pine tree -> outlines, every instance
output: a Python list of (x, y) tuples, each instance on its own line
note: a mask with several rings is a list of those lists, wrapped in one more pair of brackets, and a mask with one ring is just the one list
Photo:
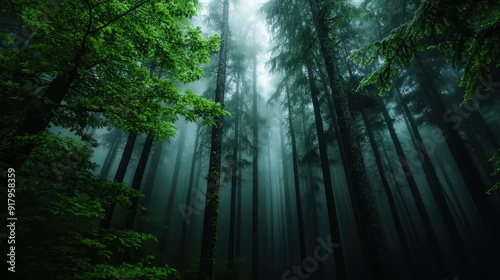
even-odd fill
[[(220, 179), (222, 151), (222, 117), (216, 117), (215, 124), (212, 128), (209, 167), (209, 171), (207, 177), (207, 186), (201, 249), (199, 272), (199, 280), (214, 280), (215, 255), (217, 235), (218, 216)], [(229, 0), (223, 0), (222, 28), (221, 31), (221, 43), (219, 53), (219, 59), (217, 69), (217, 78), (215, 96), (215, 101), (223, 106), (226, 80), (226, 61), (228, 49), (229, 27)]]

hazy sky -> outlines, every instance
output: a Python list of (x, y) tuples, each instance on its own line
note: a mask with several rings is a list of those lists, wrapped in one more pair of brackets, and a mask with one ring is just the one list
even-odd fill
[[(272, 94), (273, 88), (271, 82), (272, 78), (269, 74), (265, 64), (270, 59), (270, 54), (268, 51), (270, 48), (270, 35), (267, 31), (263, 18), (257, 12), (262, 4), (269, 0), (251, 0), (249, 1), (239, 0), (237, 4), (231, 4), (230, 9), (230, 16), (231, 24), (233, 29), (238, 29), (238, 27), (244, 28), (245, 24), (252, 22), (257, 19), (256, 31), (258, 43), (262, 46), (262, 51), (259, 55), (258, 60), (259, 60), (258, 73), (258, 85), (259, 93), (266, 99)], [(200, 0), (200, 4), (202, 8), (200, 12), (201, 17), (206, 16), (206, 7), (211, 0)], [(353, 5), (357, 6), (365, 0), (349, 0)]]
[[(230, 9), (230, 18), (233, 31), (240, 28), (244, 28), (246, 24), (253, 22), (257, 19), (256, 32), (258, 42), (262, 47), (262, 51), (258, 57), (258, 89), (260, 94), (266, 99), (270, 96), (270, 81), (271, 77), (269, 76), (268, 71), (265, 67), (265, 63), (269, 60), (269, 54), (267, 51), (269, 48), (269, 42), (270, 38), (263, 20), (262, 16), (258, 15), (257, 12), (261, 4), (265, 3), (268, 0), (259, 0), (249, 1), (239, 0), (236, 5), (231, 4)], [(208, 4), (212, 0), (200, 0), (201, 10), (199, 14), (201, 17), (206, 16), (207, 13), (206, 8)], [(202, 24), (199, 20), (195, 25)]]

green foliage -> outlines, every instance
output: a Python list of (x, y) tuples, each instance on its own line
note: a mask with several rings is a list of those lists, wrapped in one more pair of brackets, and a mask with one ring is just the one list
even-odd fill
[[(219, 105), (211, 103), (191, 92), (181, 93), (176, 82), (192, 82), (202, 77), (202, 66), (209, 62), (211, 52), (216, 51), (220, 40), (216, 35), (204, 40), (200, 27), (191, 27), (185, 20), (195, 15), (198, 8), (198, 1), (163, 1), (159, 0), (143, 1), (58, 1), (12, 0), (6, 13), (24, 28), (16, 35), (1, 33), (6, 47), (10, 41), (13, 45), (0, 49), (0, 71), (4, 74), (0, 80), (2, 92), (2, 103), (10, 105), (4, 122), (12, 127), (30, 110), (50, 101), (44, 97), (51, 92), (45, 92), (57, 77), (66, 79), (70, 87), (60, 107), (56, 104), (52, 104), (56, 111), (52, 120), (54, 124), (69, 128), (81, 133), (86, 126), (115, 126), (128, 131), (153, 135), (160, 139), (164, 139), (174, 134), (173, 124), (180, 113), (192, 122), (199, 117), (205, 118), (205, 125), (213, 124), (212, 119), (223, 113)], [(94, 112), (103, 113), (106, 118), (99, 122), (91, 117)], [(32, 38), (27, 42), (22, 41), (23, 35)], [(73, 71), (77, 73), (76, 77), (70, 76)]]
[(489, 88), (483, 81), (488, 77), (491, 66), (499, 66), (498, 59), (500, 55), (500, 7), (499, 2), (486, 0), (474, 1), (425, 0), (417, 10), (412, 20), (396, 28), (385, 38), (361, 49), (351, 55), (349, 59), (361, 65), (365, 65), (381, 61), (377, 69), (362, 80), (357, 90), (359, 90), (370, 84), (379, 83), (381, 95), (390, 90), (391, 80), (398, 70), (406, 66), (421, 52), (427, 49), (437, 49), (444, 53), (455, 66), (464, 68), (461, 84), (466, 87), (465, 100)]
[[(500, 174), (500, 150), (499, 148), (491, 159), (490, 159), (495, 165), (496, 166), (492, 175), (493, 176), (499, 176)], [(489, 189), (486, 193), (489, 194), (497, 190), (500, 190), (500, 181), (497, 181), (493, 186), (493, 187)]]
[[(16, 215), (19, 219), (16, 225), (16, 262), (20, 268), (16, 272), (21, 279), (118, 279), (122, 278), (145, 279), (179, 279), (176, 270), (159, 262), (152, 256), (141, 257), (137, 252), (145, 243), (157, 240), (154, 236), (134, 231), (117, 229), (103, 230), (98, 227), (99, 222), (104, 216), (104, 209), (115, 202), (125, 207), (129, 205), (131, 198), (140, 195), (123, 184), (109, 182), (94, 175), (95, 164), (90, 161), (92, 154), (90, 147), (72, 138), (62, 138), (46, 132), (36, 140), (41, 144), (34, 151), (22, 169), (16, 171)], [(123, 256), (129, 256), (130, 261), (122, 262)]]
[(105, 279), (131, 279), (138, 280), (161, 279), (168, 279), (170, 280), (181, 279), (177, 271), (174, 269), (167, 266), (150, 268), (151, 260), (147, 259), (135, 265), (125, 264), (120, 266), (116, 266), (101, 264), (96, 265), (95, 268), (90, 271), (85, 271), (84, 273), (77, 275), (72, 279), (82, 280)]
[(192, 27), (188, 21), (199, 9), (197, 0), (125, 0), (44, 1), (30, 0), (12, 0), (0, 6), (5, 20), (13, 23), (13, 28), (0, 30), (0, 102), (3, 106), (0, 121), (0, 150), (2, 154), (14, 147), (17, 154), (25, 152), (21, 147), (28, 147), (29, 158), (17, 172), (16, 203), (21, 206), (15, 214), (22, 218), (16, 228), (18, 244), (16, 248), (17, 262), (23, 264), (17, 275), (24, 279), (180, 279), (177, 271), (149, 255), (144, 257), (137, 253), (145, 244), (156, 241), (155, 236), (134, 231), (116, 229), (104, 230), (98, 227), (106, 208), (116, 203), (126, 209), (139, 194), (125, 185), (106, 181), (94, 175), (96, 164), (90, 161), (95, 141), (90, 145), (71, 138), (59, 137), (39, 129), (21, 136), (15, 133), (22, 121), (37, 116), (50, 120), (50, 124), (68, 129), (78, 135), (87, 136), (84, 131), (89, 127), (117, 127), (129, 132), (149, 134), (160, 140), (175, 135), (174, 124), (180, 114), (193, 123), (202, 117), (204, 125), (214, 125), (216, 117), (228, 113), (218, 104), (201, 97), (189, 90), (182, 92), (179, 87), (203, 77), (202, 67), (209, 62), (211, 53), (218, 49), (220, 39), (216, 35), (206, 38), (199, 27)]

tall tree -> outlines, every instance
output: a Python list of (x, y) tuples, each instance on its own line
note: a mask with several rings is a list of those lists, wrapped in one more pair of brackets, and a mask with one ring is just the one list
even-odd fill
[(150, 204), (154, 186), (155, 181), (157, 174), (158, 168), (161, 163), (161, 159), (163, 151), (164, 142), (157, 142), (152, 145), (154, 146), (152, 154), (151, 162), (148, 173), (146, 177), (144, 192), (144, 202), (143, 206), (147, 208)]
[[(193, 190), (195, 172), (196, 166), (196, 162), (202, 160), (200, 159), (201, 153), (201, 145), (199, 145), (200, 139), (201, 125), (197, 125), (196, 134), (193, 153), (191, 160), (190, 172), (189, 174), (187, 190), (185, 205), (187, 207), (191, 207), (191, 202)], [(188, 233), (187, 232), (187, 228), (190, 222), (189, 217), (185, 218), (182, 224), (181, 235), (181, 239), (179, 245), (179, 250), (178, 250), (181, 261), (184, 259), (186, 250), (186, 242)], [(182, 209), (183, 212), (186, 209)], [(190, 214), (190, 212), (187, 213)]]
[[(122, 183), (128, 166), (131, 158), (137, 136), (137, 134), (133, 133), (129, 133), (125, 147), (117, 170), (114, 179), (114, 181), (118, 183)], [(111, 221), (116, 204), (117, 203), (113, 203), (108, 207), (106, 208), (105, 212), (105, 216), (100, 222), (100, 228), (107, 229), (110, 227)]]
[[(215, 124), (212, 128), (209, 167), (207, 178), (207, 185), (203, 227), (199, 272), (199, 280), (214, 280), (215, 255), (217, 235), (219, 200), (220, 176), (222, 152), (222, 116), (215, 117)], [(229, 0), (223, 0), (222, 26), (221, 29), (221, 40), (217, 70), (217, 77), (215, 95), (215, 101), (223, 106), (226, 80), (226, 61), (228, 49), (229, 25)]]
[[(309, 60), (305, 64), (310, 88), (310, 92), (313, 106), (315, 123), (319, 147), (321, 168), (323, 176), (323, 182), (325, 193), (330, 230), (332, 240), (338, 244), (341, 244), (338, 216), (333, 193), (333, 185), (331, 180), (330, 167), (330, 163), (328, 158), (326, 137), (324, 132), (323, 121), (319, 101), (319, 90), (314, 80), (312, 67)], [(341, 246), (334, 251), (334, 255), (337, 279), (347, 279), (344, 256), (343, 255)]]
[[(146, 61), (152, 58), (169, 71), (171, 78), (185, 82), (193, 81), (201, 77), (201, 66), (209, 61), (209, 51), (216, 48), (217, 38), (202, 39), (201, 31), (184, 23), (184, 19), (195, 16), (197, 7), (194, 0), (188, 5), (179, 1), (148, 0), (140, 1), (113, 1), (94, 2), (88, 1), (73, 2), (63, 1), (53, 1), (41, 3), (36, 1), (10, 1), (9, 16), (34, 31), (32, 43), (25, 47), (2, 48), (1, 72), (5, 74), (0, 82), (3, 92), (2, 103), (13, 105), (2, 118), (12, 118), (3, 140), (12, 144), (0, 147), (1, 164), (13, 168), (20, 167), (34, 149), (43, 142), (43, 133), (51, 123), (74, 130), (78, 134), (83, 134), (87, 125), (100, 126), (110, 123), (115, 126), (136, 133), (153, 134), (163, 139), (174, 133), (171, 122), (179, 113), (192, 120), (205, 113), (208, 118), (221, 113), (219, 106), (190, 92), (182, 95), (170, 79), (150, 77)], [(94, 116), (93, 112), (103, 112), (104, 118), (97, 120)], [(30, 73), (19, 80), (18, 74), (26, 71)], [(162, 107), (161, 102), (179, 106)], [(172, 116), (167, 121), (162, 120), (163, 115)], [(46, 16), (51, 9), (58, 10)], [(2, 33), (2, 38), (11, 37)]]
[(237, 190), (237, 174), (239, 168), (241, 168), (238, 163), (239, 138), (240, 130), (239, 132), (240, 116), (240, 86), (239, 75), (236, 78), (236, 90), (233, 98), (236, 102), (236, 108), (234, 114), (235, 114), (233, 147), (231, 157), (232, 166), (231, 171), (231, 205), (229, 227), (230, 227), (229, 236), (228, 259), (228, 265), (231, 266), (234, 259), (235, 249), (235, 234), (236, 226), (235, 228), (236, 210), (236, 192), (241, 190)]
[[(322, 54), (324, 59), (331, 88), (333, 92), (333, 97), (339, 124), (340, 141), (347, 152), (347, 165), (346, 167), (351, 175), (352, 184), (354, 196), (352, 198), (356, 220), (357, 220), (362, 244), (367, 250), (368, 258), (369, 272), (374, 278), (383, 279), (389, 279), (392, 277), (388, 259), (388, 255), (379, 220), (376, 213), (373, 198), (367, 177), (360, 148), (357, 143), (351, 113), (349, 109), (347, 93), (344, 91), (343, 80), (339, 72), (335, 43), (331, 38), (327, 24), (330, 5), (321, 0), (308, 0), (319, 41)], [(334, 243), (339, 240), (333, 240)]]
[[(252, 153), (252, 183), (253, 181), (252, 190), (252, 242), (253, 240), (252, 249), (252, 271), (253, 279), (259, 279), (259, 207), (259, 163), (259, 123), (259, 117), (257, 103), (258, 98), (257, 87), (257, 54), (255, 53), (252, 60), (253, 74), (253, 83), (252, 90), (253, 88), (252, 108), (253, 120), (252, 129), (253, 135), (252, 144), (253, 148)], [(255, 31), (254, 33), (254, 43), (255, 41)]]
[(100, 177), (103, 178), (107, 178), (108, 175), (110, 171), (110, 169), (117, 155), (119, 149), (123, 141), (122, 136), (123, 138), (123, 132), (119, 130), (113, 130), (104, 137), (110, 142), (108, 152), (102, 166), (100, 173)]
[(366, 109), (363, 109), (362, 112), (363, 122), (364, 120), (370, 144), (372, 148), (377, 167), (388, 201), (390, 209), (398, 237), (400, 241), (402, 248), (405, 260), (406, 265), (408, 266), (409, 272), (411, 279), (415, 279), (418, 275), (418, 271), (411, 259), (412, 254), (409, 247), (409, 243), (405, 234), (404, 229), (402, 223), (402, 218), (398, 210), (396, 205), (396, 201), (393, 194), (393, 185), (390, 185), (389, 181), (385, 175), (384, 166), (382, 162), (382, 158), (379, 151), (373, 131), (372, 125), (368, 114)]
[[(138, 192), (142, 191), (141, 190), (141, 184), (152, 147), (153, 141), (153, 136), (148, 135), (145, 140), (144, 144), (138, 164), (135, 171), (131, 188)], [(126, 224), (126, 228), (131, 230), (134, 228), (134, 224), (136, 217), (139, 204), (139, 197), (137, 196), (132, 199), (132, 203), (129, 208), (129, 212), (127, 215)]]
[[(284, 124), (282, 118), (280, 118), (280, 124), (279, 128), (280, 132), (281, 161), (282, 165), (283, 177), (282, 179), (283, 183), (284, 194), (283, 194), (285, 202), (284, 209), (282, 207), (282, 214), (284, 217), (284, 223), (283, 230), (286, 234), (290, 231), (292, 222), (292, 206), (290, 190), (289, 177), (289, 171), (288, 156), (286, 152), (286, 149), (283, 132), (284, 128)], [(283, 241), (284, 245), (285, 262), (289, 259), (287, 258), (289, 250), (292, 248), (292, 239), (288, 237), (291, 236), (283, 234), (283, 239), (288, 241), (286, 243)]]
[(182, 158), (183, 153), (185, 145), (185, 140), (187, 132), (187, 126), (184, 124), (182, 128), (177, 142), (177, 146), (178, 146), (171, 184), (170, 185), (170, 190), (168, 194), (167, 203), (165, 213), (165, 229), (161, 235), (159, 239), (159, 252), (164, 253), (166, 249), (167, 240), (170, 232), (169, 227), (170, 229), (172, 211), (175, 197), (177, 192), (178, 175), (179, 175)]
[[(498, 2), (486, 0), (474, 1), (425, 0), (416, 2), (419, 6), (412, 19), (401, 25), (387, 36), (355, 52), (350, 58), (363, 65), (370, 64), (376, 61), (382, 61), (375, 71), (365, 77), (360, 83), (360, 87), (375, 83), (380, 83), (380, 93), (390, 90), (392, 77), (397, 74), (397, 70), (408, 66), (423, 50), (436, 49), (447, 56), (454, 66), (463, 68), (461, 84), (465, 86), (464, 101), (485, 94), (497, 85), (491, 78), (498, 73), (498, 59), (500, 51), (496, 46), (500, 40), (498, 28), (500, 22)], [(477, 172), (472, 170), (465, 174), (464, 181), (468, 181), (469, 192), (474, 200), (478, 209), (484, 217), (492, 223), (491, 213), (498, 213), (487, 199), (483, 198), (479, 188), (474, 188), (473, 180), (478, 179)], [(445, 127), (441, 127), (449, 137), (455, 138), (457, 133)], [(462, 162), (469, 163), (466, 155), (460, 152)], [(418, 66), (425, 76), (425, 67), (417, 60)], [(498, 226), (490, 225), (494, 232), (499, 232)], [(432, 91), (432, 85), (427, 85), (427, 91)], [(427, 93), (436, 96), (433, 92)]]
[(301, 197), (299, 176), (298, 163), (298, 159), (297, 146), (295, 132), (293, 125), (292, 118), (293, 114), (289, 87), (288, 89), (288, 85), (285, 90), (286, 98), (286, 102), (288, 110), (288, 122), (292, 148), (293, 175), (294, 179), (294, 185), (296, 205), (297, 213), (299, 236), (300, 255), (302, 260), (306, 258), (306, 250), (304, 234), (304, 224), (302, 206)]

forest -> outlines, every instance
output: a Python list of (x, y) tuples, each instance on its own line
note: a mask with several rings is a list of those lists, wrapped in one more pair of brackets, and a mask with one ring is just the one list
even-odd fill
[(496, 0), (1, 0), (0, 5), (0, 162), (1, 176), (0, 279), (151, 280), (270, 280), (423, 279), (427, 280), (500, 279), (500, 88), (500, 2)]

